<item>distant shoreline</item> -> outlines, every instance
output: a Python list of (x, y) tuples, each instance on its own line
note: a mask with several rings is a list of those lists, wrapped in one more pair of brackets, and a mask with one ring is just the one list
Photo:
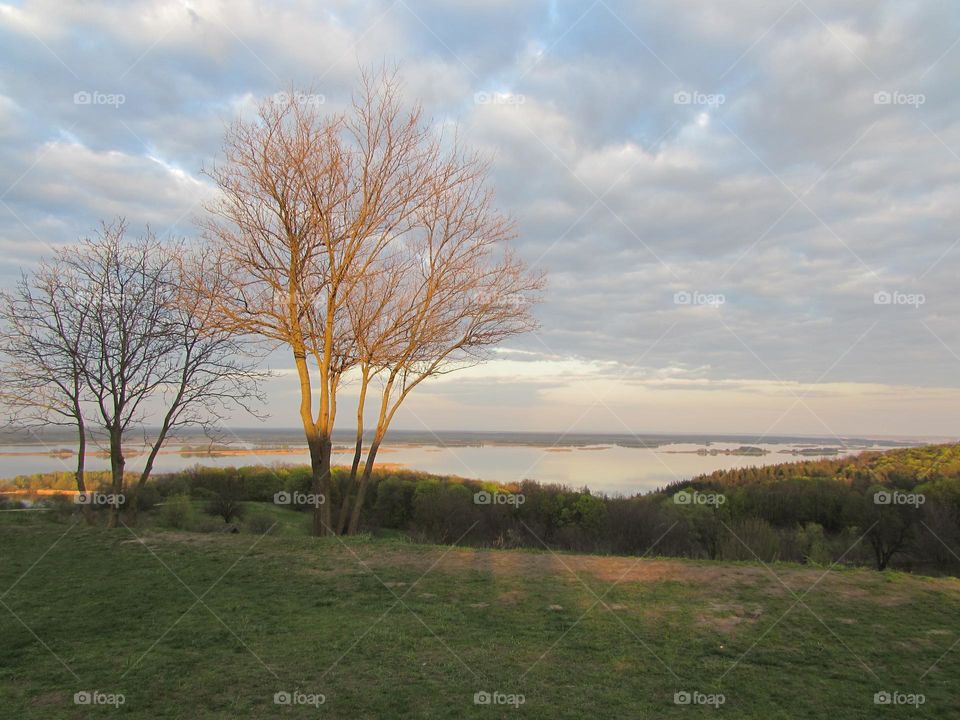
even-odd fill
[[(379, 454), (388, 454), (407, 449), (441, 449), (451, 447), (509, 447), (542, 449), (546, 452), (559, 453), (582, 451), (603, 451), (614, 447), (655, 450), (668, 454), (690, 454), (694, 455), (759, 457), (771, 454), (771, 450), (755, 447), (720, 448), (710, 447), (710, 443), (694, 449), (663, 449), (659, 446), (613, 444), (584, 446), (574, 445), (549, 446), (537, 444), (492, 442), (473, 445), (437, 445), (418, 443), (398, 443), (394, 445), (384, 445), (378, 450)], [(159, 450), (158, 455), (202, 458), (271, 455), (301, 455), (309, 453), (308, 445), (294, 446), (286, 444), (278, 446), (239, 447), (217, 446), (207, 449), (192, 447), (166, 448)], [(824, 456), (864, 450), (874, 447), (865, 445), (802, 447), (796, 446), (776, 452), (796, 456)], [(71, 458), (76, 456), (76, 449), (58, 448), (53, 450), (19, 451), (0, 451), (0, 457), (40, 457)], [(149, 452), (148, 446), (129, 446), (124, 448), (124, 457), (130, 459), (141, 457)], [(87, 458), (109, 458), (109, 451), (101, 448), (85, 452)], [(349, 446), (336, 446), (331, 450), (335, 455), (352, 454), (355, 449)], [(364, 446), (362, 452), (366, 453), (369, 448)]]
[[(954, 437), (843, 435), (828, 436), (790, 435), (768, 435), (764, 433), (696, 433), (562, 432), (465, 431), (451, 430), (430, 431), (390, 430), (386, 444), (393, 446), (475, 447), (496, 446), (603, 448), (612, 446), (654, 448), (675, 444), (696, 445), (728, 444), (738, 446), (765, 445), (887, 447), (922, 445), (957, 441)], [(305, 447), (303, 430), (295, 428), (221, 428), (208, 435), (193, 429), (184, 429), (168, 442), (198, 449), (211, 445), (219, 449), (232, 445), (249, 445), (267, 447)], [(66, 428), (49, 427), (45, 428), (7, 428), (0, 432), (0, 446), (41, 447), (56, 449), (76, 443), (76, 433)], [(333, 440), (335, 445), (353, 447), (356, 435), (352, 428), (334, 431)], [(128, 431), (129, 438), (149, 440), (157, 436), (155, 428), (141, 427)], [(106, 437), (94, 430), (88, 437), (94, 444), (105, 445)], [(364, 442), (369, 443), (373, 435), (365, 433)]]
[[(161, 449), (157, 455), (178, 455), (184, 457), (217, 457), (269, 455), (288, 455), (304, 454), (310, 452), (306, 444), (300, 447), (282, 446), (275, 447), (269, 446), (253, 448), (219, 448), (211, 450), (193, 449)], [(76, 457), (77, 451), (70, 449), (59, 449), (51, 451), (0, 452), (0, 457)], [(145, 455), (149, 450), (144, 446), (133, 447), (124, 447), (123, 452), (125, 458), (135, 458)], [(85, 452), (84, 456), (88, 458), (109, 458), (109, 451), (97, 449)], [(338, 447), (331, 449), (334, 454), (354, 453), (354, 448)], [(379, 449), (378, 454), (396, 452), (396, 448), (384, 446)], [(366, 453), (368, 448), (364, 447), (362, 452)]]

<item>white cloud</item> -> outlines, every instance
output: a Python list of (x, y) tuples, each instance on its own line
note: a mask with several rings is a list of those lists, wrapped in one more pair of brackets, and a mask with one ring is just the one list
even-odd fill
[[(190, 233), (190, 215), (209, 190), (199, 170), (217, 154), (224, 125), (259, 98), (297, 85), (325, 94), (330, 111), (345, 105), (359, 65), (400, 62), (410, 98), (420, 98), (437, 124), (457, 123), (461, 137), (492, 156), (497, 198), (519, 220), (518, 252), (550, 273), (539, 335), (520, 340), (488, 366), (445, 379), (423, 397), (424, 411), (461, 426), (463, 407), (512, 401), (507, 391), (545, 407), (517, 420), (552, 427), (588, 400), (584, 389), (607, 389), (616, 371), (639, 362), (644, 369), (617, 398), (634, 410), (629, 422), (723, 422), (756, 411), (759, 424), (791, 398), (788, 389), (818, 380), (833, 423), (891, 423), (891, 431), (955, 421), (941, 398), (952, 398), (960, 349), (960, 298), (955, 291), (960, 183), (960, 46), (955, 47), (956, 15), (946, 3), (813, 0), (794, 6), (745, 0), (598, 4), (577, 21), (584, 8), (528, 2), (316, 3), (203, 0), (68, 3), (32, 0), (0, 6), (0, 198), (0, 285), (46, 250), (92, 230), (98, 219), (124, 213), (133, 224)], [(882, 289), (924, 293), (928, 302), (918, 308), (875, 305), (872, 295)], [(679, 290), (725, 294), (722, 308), (677, 306), (672, 297)], [(876, 105), (873, 94), (882, 90), (923, 93), (927, 101), (920, 107)], [(120, 107), (77, 106), (72, 99), (78, 91), (124, 94)], [(677, 90), (724, 94), (725, 102), (715, 107), (674, 103)], [(523, 103), (475, 104), (476, 92), (509, 92)], [(499, 426), (495, 406), (478, 413), (476, 422)], [(610, 421), (590, 412), (583, 421), (611, 429)], [(815, 419), (794, 414), (788, 421), (807, 428)]]

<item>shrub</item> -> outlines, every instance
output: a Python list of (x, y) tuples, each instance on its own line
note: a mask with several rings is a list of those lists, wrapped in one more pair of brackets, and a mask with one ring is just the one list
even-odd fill
[(167, 527), (178, 529), (189, 529), (194, 525), (196, 514), (189, 495), (184, 494), (171, 496), (160, 508), (160, 523)]
[(28, 507), (27, 503), (21, 500), (8, 498), (4, 496), (0, 496), (0, 510), (16, 510)]
[(153, 483), (148, 483), (139, 489), (133, 488), (129, 488), (125, 493), (125, 501), (122, 507), (126, 510), (134, 509), (138, 512), (146, 512), (151, 510), (159, 504), (162, 499), (161, 493)]
[(376, 484), (376, 497), (374, 505), (374, 514), (378, 525), (387, 528), (399, 529), (405, 527), (410, 521), (412, 514), (412, 501), (415, 489), (415, 485), (411, 482), (403, 480), (395, 476), (391, 476)]
[[(282, 489), (291, 494), (298, 493), (307, 494), (311, 492), (312, 484), (312, 474), (309, 466), (297, 466), (293, 467), (287, 467), (280, 470), (283, 483)], [(272, 496), (267, 500), (272, 501)]]
[(725, 534), (721, 542), (721, 558), (725, 560), (741, 560), (771, 562), (780, 559), (780, 538), (775, 529), (766, 520), (750, 518), (736, 522), (730, 526), (731, 532)]
[(205, 498), (204, 512), (210, 515), (221, 517), (225, 523), (229, 523), (233, 520), (242, 516), (243, 512), (242, 500), (247, 496), (242, 478), (234, 471), (224, 474), (212, 475), (203, 485), (195, 488), (195, 495)]
[(660, 506), (655, 497), (634, 497), (632, 498), (613, 498), (608, 501), (606, 531), (609, 537), (609, 550), (617, 554), (626, 554), (663, 553), (670, 540), (676, 541), (676, 536), (670, 528), (675, 527), (672, 519)]
[(606, 520), (606, 504), (603, 498), (597, 497), (585, 492), (578, 497), (573, 506), (573, 520), (584, 531), (594, 536), (598, 535)]
[(253, 534), (262, 535), (270, 531), (277, 521), (268, 513), (257, 511), (249, 514), (244, 521), (243, 526), (246, 531)]
[(436, 542), (454, 542), (461, 538), (475, 521), (476, 508), (473, 503), (473, 496), (470, 490), (463, 484), (440, 483), (436, 481), (425, 481), (417, 484), (413, 499), (413, 518), (418, 530), (422, 531), (426, 537)]
[(215, 494), (209, 497), (204, 506), (204, 512), (209, 515), (221, 517), (225, 523), (230, 523), (232, 520), (240, 518), (244, 513), (244, 508), (237, 495), (227, 494)]
[(191, 531), (201, 533), (215, 533), (223, 531), (226, 526), (215, 519), (211, 517), (200, 517), (195, 519), (189, 528)]
[(238, 471), (231, 469), (232, 477), (238, 477), (240, 482), (239, 497), (245, 500), (261, 502), (269, 502), (273, 500), (274, 495), (284, 489), (286, 482), (287, 469), (282, 467), (274, 468), (261, 466), (242, 468)]
[(832, 553), (824, 535), (823, 527), (816, 523), (808, 523), (804, 527), (797, 530), (796, 537), (798, 548), (804, 562), (820, 565), (830, 565), (833, 560)]
[(176, 495), (190, 494), (190, 483), (187, 477), (182, 473), (173, 473), (159, 476), (151, 483), (158, 492), (161, 498), (165, 498)]
[(49, 516), (57, 521), (65, 521), (71, 518), (79, 507), (71, 496), (60, 494), (55, 494), (44, 499), (41, 503), (50, 509)]

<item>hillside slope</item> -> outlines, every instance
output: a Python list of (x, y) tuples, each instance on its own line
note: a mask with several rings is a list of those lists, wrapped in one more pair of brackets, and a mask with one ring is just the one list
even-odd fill
[[(858, 570), (489, 550), (412, 545), (395, 541), (182, 533), (144, 529), (112, 531), (51, 522), (38, 513), (4, 513), (0, 521), (0, 704), (12, 718), (88, 718), (92, 708), (73, 703), (76, 692), (99, 691), (102, 702), (124, 696), (117, 715), (135, 718), (340, 717), (509, 717), (523, 697), (517, 716), (540, 718), (613, 717), (687, 717), (713, 709), (678, 705), (677, 700), (722, 702), (722, 712), (741, 718), (881, 717), (905, 708), (874, 705), (875, 692), (922, 694), (925, 708), (939, 717), (957, 716), (956, 677), (960, 667), (960, 580)], [(292, 702), (317, 704), (275, 705), (275, 693), (291, 693)]]

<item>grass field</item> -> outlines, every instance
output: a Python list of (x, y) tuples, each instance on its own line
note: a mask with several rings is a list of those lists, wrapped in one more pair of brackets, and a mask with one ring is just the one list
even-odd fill
[[(402, 718), (521, 717), (542, 718), (668, 718), (719, 715), (740, 718), (960, 717), (960, 645), (960, 581), (860, 570), (556, 554), (549, 552), (492, 551), (408, 544), (398, 539), (310, 539), (297, 532), (305, 516), (273, 508), (282, 522), (270, 536), (186, 533), (147, 528), (108, 530), (52, 521), (41, 512), (0, 513), (0, 716), (7, 718), (260, 718), (277, 717)], [(923, 700), (922, 707), (874, 704), (877, 692), (890, 692), (899, 701)], [(74, 694), (98, 690), (97, 700), (123, 704), (77, 705)], [(490, 704), (475, 704), (479, 692), (497, 693)], [(276, 693), (291, 693), (292, 705), (275, 704)], [(695, 706), (676, 703), (690, 696)]]

